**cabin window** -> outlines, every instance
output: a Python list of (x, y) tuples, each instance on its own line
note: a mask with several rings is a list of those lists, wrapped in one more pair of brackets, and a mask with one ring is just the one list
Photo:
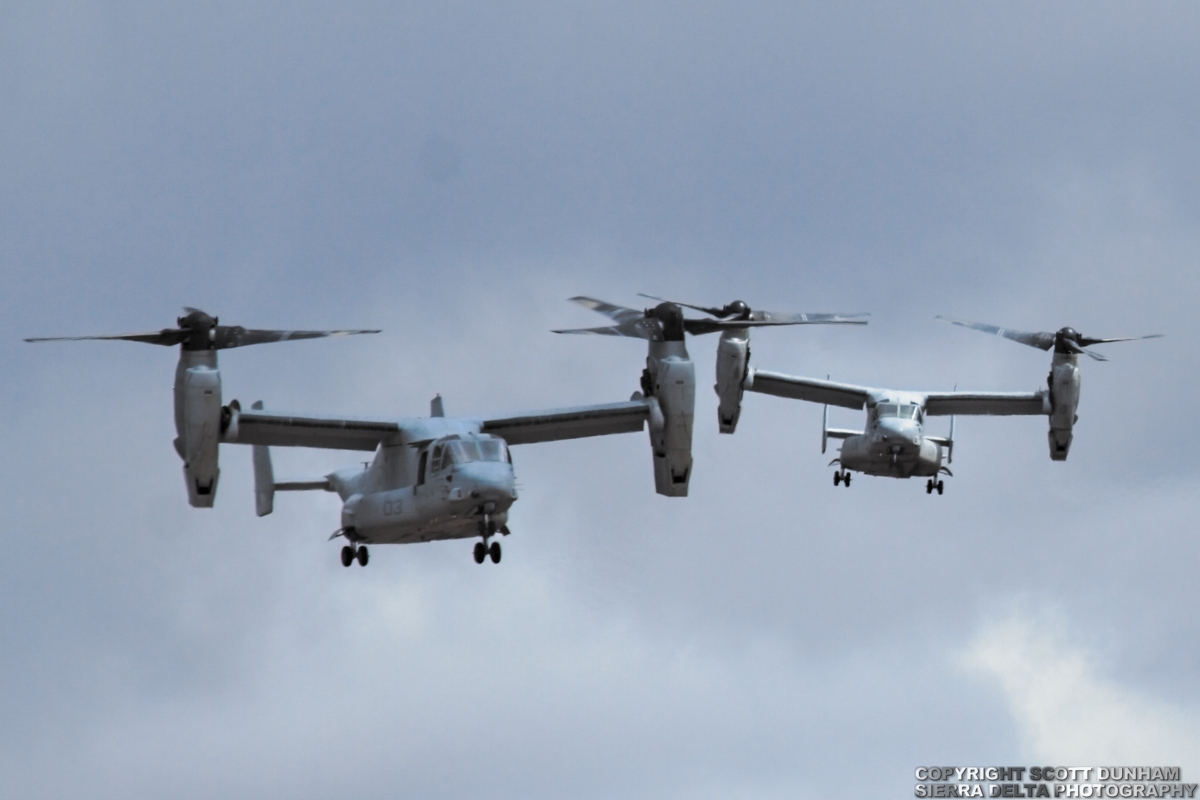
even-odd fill
[(421, 452), (419, 460), (418, 475), (417, 485), (421, 485), (425, 483), (427, 462), (429, 454), (427, 450)]

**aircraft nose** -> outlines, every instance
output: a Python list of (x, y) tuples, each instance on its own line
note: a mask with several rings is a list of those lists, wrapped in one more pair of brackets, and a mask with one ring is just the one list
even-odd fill
[(921, 442), (921, 433), (920, 426), (913, 420), (894, 418), (886, 418), (880, 420), (879, 424), (884, 440), (898, 444), (909, 444), (919, 446)]
[(515, 478), (510, 464), (496, 462), (477, 462), (464, 465), (459, 469), (459, 479), (468, 491), (471, 498), (481, 502), (494, 502), (506, 508), (515, 498)]

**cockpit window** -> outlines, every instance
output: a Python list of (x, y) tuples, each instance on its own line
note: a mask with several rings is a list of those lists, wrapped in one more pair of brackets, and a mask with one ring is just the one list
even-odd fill
[(443, 456), (443, 469), (454, 463), (465, 463), (477, 461), (494, 462), (508, 462), (507, 445), (500, 439), (481, 439), (479, 440), (459, 440), (446, 444)]
[(508, 461), (507, 447), (505, 442), (497, 439), (491, 440), (480, 440), (478, 443), (482, 461), (502, 462)]
[(904, 419), (914, 419), (920, 422), (922, 418), (919, 405), (913, 404), (879, 403), (877, 407), (876, 414), (876, 418), (892, 417), (896, 417)]

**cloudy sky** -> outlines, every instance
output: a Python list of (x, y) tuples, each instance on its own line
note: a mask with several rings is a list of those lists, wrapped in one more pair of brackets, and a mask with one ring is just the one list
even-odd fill
[[(1033, 3), (48, 3), (0, 3), (1, 496), (6, 557), (0, 567), (0, 794), (13, 797), (226, 797), (799, 798), (911, 796), (914, 767), (927, 764), (1171, 764), (1200, 779), (1200, 615), (1197, 606), (1195, 359), (1200, 249), (1200, 11), (1193, 4)], [(1037, 331), (1071, 325), (1094, 337), (1166, 333), (1161, 341), (1109, 345), (1110, 363), (1088, 363), (1071, 459), (1049, 461), (1045, 419), (959, 419), (953, 478), (940, 498), (917, 482), (862, 477), (837, 490), (819, 448), (821, 408), (758, 395), (747, 397), (736, 436), (717, 435), (711, 337), (689, 341), (700, 383), (690, 498), (656, 496), (645, 434), (522, 447), (514, 453), (521, 488), (501, 566), (473, 564), (469, 541), (375, 548), (369, 568), (342, 569), (328, 536), (340, 523), (333, 495), (284, 495), (270, 518), (254, 517), (249, 451), (226, 446), (216, 509), (191, 510), (171, 443), (173, 351), (128, 343), (22, 344), (22, 337), (160, 329), (188, 304), (251, 327), (382, 327), (380, 336), (243, 349), (221, 355), (225, 397), (306, 411), (415, 417), (439, 391), (450, 413), (479, 414), (623, 400), (636, 388), (645, 346), (636, 341), (553, 336), (550, 329), (603, 323), (563, 299), (581, 293), (638, 306), (637, 291), (712, 305), (737, 298), (775, 310), (872, 312), (869, 328), (756, 332), (753, 361), (764, 368), (909, 389), (1037, 390), (1047, 374), (1047, 354), (934, 321), (942, 313)], [(360, 453), (279, 451), (276, 474), (305, 478), (357, 463)], [(834, 425), (858, 425), (856, 413), (833, 412)]]

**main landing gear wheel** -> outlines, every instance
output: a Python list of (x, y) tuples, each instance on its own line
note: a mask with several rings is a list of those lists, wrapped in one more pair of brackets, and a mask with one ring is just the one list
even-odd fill
[(357, 551), (357, 559), (360, 566), (364, 567), (368, 564), (369, 556), (368, 548), (365, 546), (360, 546)]
[(487, 554), (487, 546), (482, 542), (477, 542), (474, 547), (474, 559), (477, 564), (482, 564), (484, 561)]
[(835, 472), (834, 479), (834, 485), (836, 486), (843, 482), (846, 487), (850, 487), (851, 477), (851, 473), (847, 470)]
[(841, 475), (840, 471), (835, 472), (833, 481), (835, 486), (840, 485)]
[(939, 495), (943, 495), (944, 483), (940, 479), (935, 482), (933, 479), (928, 479), (926, 488), (927, 494), (931, 494), (935, 489)]
[(342, 548), (341, 555), (341, 561), (344, 567), (349, 567), (355, 558), (354, 550), (348, 545)]
[(499, 542), (492, 542), (488, 550), (490, 558), (494, 564), (500, 563), (501, 557), (501, 547)]

